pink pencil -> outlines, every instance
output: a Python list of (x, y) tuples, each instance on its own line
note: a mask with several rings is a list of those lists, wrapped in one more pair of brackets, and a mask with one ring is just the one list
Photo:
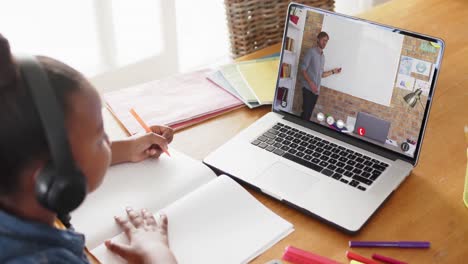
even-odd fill
[(296, 248), (292, 246), (288, 246), (285, 250), (284, 255), (283, 253), (282, 259), (292, 263), (299, 264), (338, 264), (340, 263), (333, 260), (327, 258), (307, 251)]

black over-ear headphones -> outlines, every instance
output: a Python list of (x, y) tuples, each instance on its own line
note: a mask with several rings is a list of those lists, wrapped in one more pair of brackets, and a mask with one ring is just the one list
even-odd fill
[(58, 102), (57, 97), (52, 89), (47, 75), (35, 57), (30, 56), (22, 57), (17, 58), (23, 83), (29, 91), (39, 115), (44, 130), (50, 153), (50, 160), (45, 166), (37, 177), (35, 189), (38, 201), (45, 207), (57, 213), (59, 217), (68, 215), (68, 213), (77, 208), (83, 201), (86, 195), (86, 178), (80, 170), (75, 164), (71, 151), (65, 127), (64, 111)]

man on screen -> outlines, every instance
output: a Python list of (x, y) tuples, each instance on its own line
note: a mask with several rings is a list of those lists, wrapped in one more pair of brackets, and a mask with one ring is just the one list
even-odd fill
[(309, 121), (320, 92), (320, 88), (321, 78), (325, 78), (333, 74), (338, 74), (341, 72), (341, 68), (336, 68), (326, 71), (324, 71), (325, 58), (323, 52), (327, 44), (329, 37), (327, 33), (322, 31), (317, 36), (317, 46), (307, 50), (300, 66), (302, 75), (303, 93), (303, 106), (302, 119)]

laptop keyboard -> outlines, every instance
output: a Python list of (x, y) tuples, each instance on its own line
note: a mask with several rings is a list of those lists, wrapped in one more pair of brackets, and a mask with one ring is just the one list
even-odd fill
[(362, 191), (366, 191), (372, 184), (384, 171), (389, 165), (385, 163), (328, 141), (291, 127), (280, 123), (278, 123), (250, 143), (254, 145), (321, 173), (342, 183), (356, 188)]

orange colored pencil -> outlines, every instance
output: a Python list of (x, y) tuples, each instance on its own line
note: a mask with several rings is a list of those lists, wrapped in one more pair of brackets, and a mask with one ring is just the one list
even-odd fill
[[(148, 133), (152, 133), (152, 130), (150, 128), (136, 112), (133, 107), (132, 109), (131, 107), (130, 112), (132, 115), (137, 121), (145, 130)], [(169, 157), (171, 156), (167, 149), (165, 149), (162, 147), (161, 146), (162, 151), (166, 153)]]

